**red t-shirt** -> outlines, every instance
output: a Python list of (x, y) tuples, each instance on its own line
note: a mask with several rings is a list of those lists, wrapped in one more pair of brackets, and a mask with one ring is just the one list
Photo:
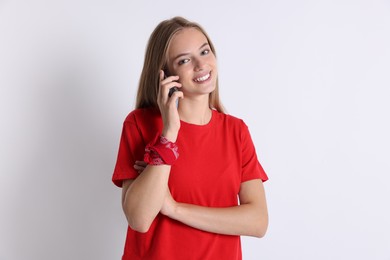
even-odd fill
[[(205, 125), (193, 125), (182, 121), (177, 141), (180, 156), (171, 169), (168, 186), (174, 199), (179, 202), (211, 207), (229, 207), (238, 205), (238, 195), (241, 183), (253, 179), (261, 179), (265, 182), (268, 178), (258, 160), (254, 146), (247, 127), (242, 120), (213, 110), (212, 117), (209, 123)], [(242, 259), (240, 237), (207, 232), (196, 229), (169, 218), (159, 213), (147, 233), (137, 232), (128, 227), (123, 259), (151, 259), (155, 260), (190, 259), (216, 259), (233, 260)], [(130, 113), (125, 120), (121, 137), (117, 161), (112, 179), (115, 184), (120, 187), (124, 179), (135, 179), (139, 174), (132, 168), (136, 160), (143, 160), (145, 146), (162, 130), (162, 120), (158, 109), (138, 109)]]

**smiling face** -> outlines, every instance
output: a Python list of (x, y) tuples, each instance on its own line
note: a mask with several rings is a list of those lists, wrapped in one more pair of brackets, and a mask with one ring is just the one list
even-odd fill
[(195, 28), (185, 28), (175, 34), (170, 43), (167, 55), (168, 54), (167, 65), (171, 75), (179, 75), (179, 81), (182, 85), (181, 91), (183, 91), (186, 97), (197, 96), (206, 96), (214, 90), (216, 86), (217, 76), (217, 70), (216, 59), (204, 34)]

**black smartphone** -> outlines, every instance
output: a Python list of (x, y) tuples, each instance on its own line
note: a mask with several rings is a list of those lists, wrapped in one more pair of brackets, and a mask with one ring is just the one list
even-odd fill
[(173, 87), (169, 89), (168, 97), (169, 96), (170, 98), (174, 92), (179, 91), (177, 87)]
[[(178, 87), (173, 87), (169, 89), (168, 97), (171, 97), (174, 92), (179, 91)], [(168, 77), (169, 75), (167, 70), (165, 68), (164, 70), (164, 79)]]

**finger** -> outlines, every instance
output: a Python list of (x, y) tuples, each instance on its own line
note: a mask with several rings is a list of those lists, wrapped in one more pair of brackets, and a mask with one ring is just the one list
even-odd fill
[(177, 104), (178, 100), (184, 98), (184, 93), (181, 91), (176, 91), (174, 92), (173, 92), (169, 100), (170, 104), (168, 105), (171, 105), (171, 102), (175, 104)]
[(175, 75), (176, 76), (171, 76), (161, 79), (161, 83), (164, 84), (171, 82), (176, 81), (179, 79), (179, 76)]
[(179, 76), (175, 75), (176, 76), (170, 76), (165, 78), (165, 72), (161, 69), (160, 72), (159, 76), (160, 80), (158, 92), (158, 104), (163, 105), (163, 104), (167, 104), (169, 99), (169, 92), (173, 87), (180, 88), (182, 87), (182, 84), (178, 82)]
[(141, 160), (140, 165), (146, 167), (147, 165), (148, 164), (144, 161), (142, 161)]
[(180, 79), (179, 78), (178, 76), (174, 76), (167, 78), (162, 81), (161, 81), (160, 85), (161, 87), (161, 91), (163, 95), (168, 94), (170, 89), (174, 87), (181, 88), (182, 86), (182, 84), (176, 80)]
[(135, 164), (138, 165), (143, 166), (147, 166), (147, 163), (144, 161), (135, 161)]
[(146, 168), (138, 165), (134, 165), (133, 168), (138, 171), (142, 171)]
[(161, 85), (161, 91), (162, 99), (164, 102), (164, 103), (168, 101), (169, 96), (169, 92), (171, 88), (175, 87), (180, 88), (182, 87), (182, 84), (178, 82), (174, 81)]
[(160, 80), (161, 84), (165, 84), (171, 82), (176, 81), (180, 78), (178, 77), (180, 76), (176, 75), (167, 76), (163, 70), (161, 70), (160, 73)]

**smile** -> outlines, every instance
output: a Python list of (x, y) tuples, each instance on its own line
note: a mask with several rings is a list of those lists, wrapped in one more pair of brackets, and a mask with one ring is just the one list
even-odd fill
[(205, 81), (210, 78), (211, 74), (210, 76), (210, 73), (207, 74), (201, 77), (197, 78), (194, 79), (195, 82), (201, 82)]

